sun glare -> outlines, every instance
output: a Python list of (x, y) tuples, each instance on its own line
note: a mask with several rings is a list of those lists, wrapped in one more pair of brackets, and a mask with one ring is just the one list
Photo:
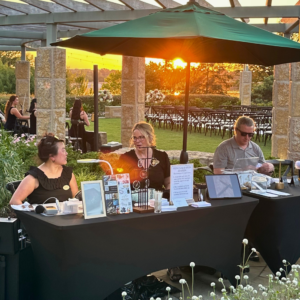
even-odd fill
[(186, 63), (184, 62), (179, 58), (177, 60), (176, 58), (173, 62), (173, 64), (174, 68), (178, 68), (179, 67), (184, 68), (186, 67)]

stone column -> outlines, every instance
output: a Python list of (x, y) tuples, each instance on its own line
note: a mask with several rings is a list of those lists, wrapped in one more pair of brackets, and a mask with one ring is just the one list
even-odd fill
[(30, 62), (28, 61), (17, 61), (16, 64), (15, 72), (16, 78), (16, 95), (18, 96), (19, 100), (19, 104), (18, 109), (21, 109), (21, 105), (22, 107), (23, 112), (24, 116), (29, 114), (25, 111), (29, 109), (30, 103)]
[(36, 89), (35, 87), (37, 102), (37, 135), (39, 139), (46, 132), (51, 132), (61, 139), (65, 139), (65, 126), (66, 92), (66, 50), (53, 47), (44, 47), (37, 50), (36, 69)]
[(286, 159), (287, 155), (288, 136), (289, 116), (289, 97), (290, 85), (289, 68), (289, 64), (283, 64), (281, 65), (276, 65), (274, 68), (274, 73), (273, 94), (272, 98), (273, 104), (272, 129), (272, 147), (271, 156), (279, 158)]
[(287, 158), (295, 161), (300, 159), (300, 100), (299, 102), (300, 96), (300, 63), (291, 63), (290, 66), (290, 70), (289, 99), (289, 117), (288, 122), (289, 126), (288, 131), (288, 143)]
[(245, 70), (241, 72), (240, 73), (240, 82), (239, 86), (240, 94), (241, 105), (251, 105), (251, 96), (252, 78), (252, 71)]
[(140, 121), (144, 121), (145, 99), (145, 59), (136, 57), (123, 56), (122, 65), (122, 98), (121, 103), (122, 107), (121, 112), (121, 141), (124, 147), (128, 147), (131, 134), (131, 130), (134, 124)]

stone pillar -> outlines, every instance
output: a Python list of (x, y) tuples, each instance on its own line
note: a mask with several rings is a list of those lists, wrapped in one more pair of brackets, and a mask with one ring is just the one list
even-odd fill
[(37, 49), (36, 70), (36, 94), (38, 111), (37, 112), (37, 135), (39, 139), (46, 132), (51, 132), (61, 139), (65, 139), (65, 131), (66, 87), (66, 50), (53, 47), (45, 47)]
[(140, 121), (144, 121), (145, 99), (145, 59), (136, 57), (123, 56), (122, 63), (122, 98), (121, 103), (122, 107), (121, 112), (121, 141), (124, 147), (128, 147), (131, 135), (131, 130), (134, 124)]
[(252, 71), (245, 70), (241, 72), (240, 73), (240, 82), (239, 86), (240, 94), (241, 105), (251, 105), (251, 96), (252, 78)]
[(288, 143), (287, 158), (295, 161), (300, 159), (300, 100), (299, 102), (300, 96), (300, 63), (291, 63), (290, 66), (290, 70), (289, 99), (289, 118), (288, 122), (289, 126), (288, 131)]
[(272, 148), (271, 155), (274, 157), (285, 159), (287, 158), (288, 132), (289, 120), (289, 97), (290, 85), (289, 68), (289, 64), (283, 64), (274, 66), (274, 73), (273, 94), (272, 98), (273, 104), (272, 129)]
[(30, 103), (30, 62), (28, 61), (17, 61), (16, 64), (15, 72), (16, 78), (16, 96), (17, 94), (19, 100), (19, 104), (18, 109), (21, 109), (21, 105), (22, 107), (23, 112), (24, 116), (29, 114), (25, 111), (29, 109)]

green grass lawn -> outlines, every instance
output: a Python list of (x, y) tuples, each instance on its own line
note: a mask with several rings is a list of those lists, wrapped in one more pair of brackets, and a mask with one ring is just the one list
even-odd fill
[[(209, 133), (206, 137), (203, 133), (188, 133), (188, 139), (187, 150), (196, 151), (207, 152), (214, 153), (215, 149), (222, 141), (221, 136), (216, 135), (209, 136)], [(164, 129), (155, 127), (155, 132), (157, 139), (157, 148), (165, 150), (181, 150), (182, 148), (183, 132), (169, 129)], [(121, 142), (121, 119), (99, 119), (99, 131), (107, 132), (107, 138), (108, 142), (113, 141)], [(263, 142), (257, 142), (260, 146), (264, 154), (265, 158), (271, 157), (271, 143), (268, 139), (266, 147)], [(91, 123), (90, 127), (86, 127), (87, 130), (93, 131), (94, 127), (94, 123)], [(229, 138), (226, 135), (224, 139)]]

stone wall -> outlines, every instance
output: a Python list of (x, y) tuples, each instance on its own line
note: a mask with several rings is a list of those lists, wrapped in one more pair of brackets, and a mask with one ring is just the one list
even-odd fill
[(37, 112), (37, 135), (39, 139), (46, 132), (52, 132), (61, 139), (65, 139), (65, 119), (66, 97), (66, 50), (53, 47), (44, 47), (42, 48), (38, 48), (36, 62), (36, 71), (35, 90), (36, 94), (38, 111)]
[(18, 96), (19, 102), (18, 109), (22, 108), (24, 116), (29, 114), (25, 112), (27, 111), (25, 110), (29, 110), (30, 104), (30, 62), (28, 61), (17, 61), (16, 64), (15, 68), (16, 82), (16, 95)]
[(121, 106), (106, 106), (105, 109), (105, 118), (121, 118)]
[(240, 88), (239, 86), (240, 91), (240, 95), (241, 105), (251, 105), (251, 95), (252, 77), (252, 72), (250, 71), (244, 71), (240, 72)]
[(144, 121), (145, 99), (145, 59), (135, 57), (123, 56), (122, 67), (122, 98), (121, 103), (122, 107), (121, 109), (122, 113), (121, 118), (121, 142), (125, 148), (127, 145), (128, 147), (131, 136), (131, 130), (134, 124), (140, 121)]
[(274, 70), (273, 97), (272, 96), (273, 105), (272, 128), (272, 150), (271, 155), (275, 157), (280, 158), (287, 159), (288, 138), (289, 118), (289, 109), (290, 79), (290, 68), (289, 64), (283, 64), (281, 65), (275, 65)]

